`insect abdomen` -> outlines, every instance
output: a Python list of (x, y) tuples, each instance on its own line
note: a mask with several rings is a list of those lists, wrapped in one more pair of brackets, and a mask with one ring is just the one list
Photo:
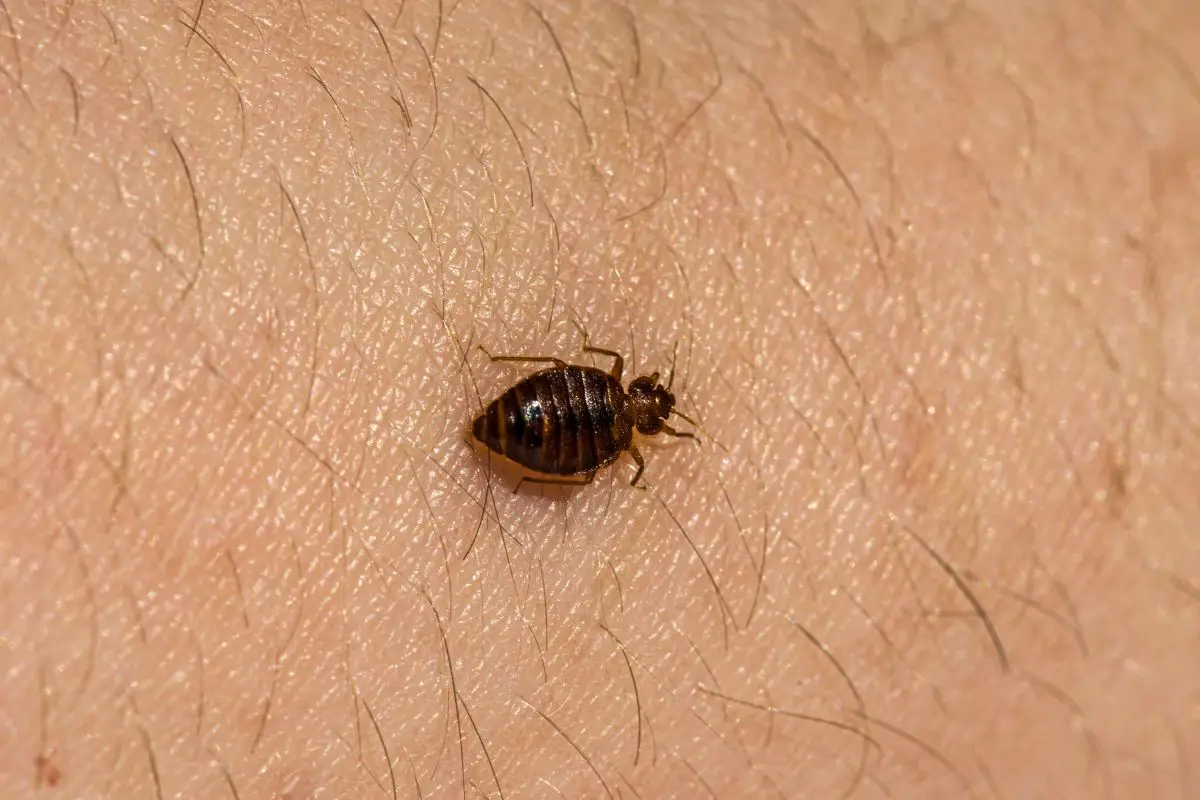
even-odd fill
[(541, 371), (517, 383), (494, 401), (474, 423), (473, 435), (492, 450), (531, 470), (551, 475), (570, 475), (591, 472), (614, 461), (631, 441), (632, 429), (626, 410), (626, 399), (622, 387), (605, 372), (590, 367), (566, 366)]

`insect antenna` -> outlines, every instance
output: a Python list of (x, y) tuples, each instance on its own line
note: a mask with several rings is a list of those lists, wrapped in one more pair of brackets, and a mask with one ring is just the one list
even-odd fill
[(666, 389), (669, 392), (672, 386), (674, 377), (677, 359), (678, 341), (676, 341), (673, 347), (673, 355), (671, 368)]
[[(674, 405), (671, 409), (671, 413), (679, 417), (687, 422), (697, 429), (702, 435), (725, 449), (722, 445), (718, 442), (695, 420), (678, 410)], [(674, 374), (676, 370), (678, 350), (678, 341), (675, 341), (673, 348), (672, 364), (668, 379), (667, 390), (669, 392), (673, 383)]]
[[(701, 425), (695, 420), (673, 407), (671, 413), (681, 418), (693, 426), (706, 438), (712, 442), (725, 452), (728, 453), (729, 449), (714, 437)], [(696, 440), (699, 445), (699, 439), (696, 439)]]

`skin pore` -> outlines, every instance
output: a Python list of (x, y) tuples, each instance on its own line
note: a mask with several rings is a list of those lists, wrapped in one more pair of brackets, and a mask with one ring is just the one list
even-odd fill
[[(1186, 2), (939, 3), (514, 2), (42, 3), (8, 0), (0, 7), (0, 317), (4, 320), (0, 382), (0, 796), (269, 798), (454, 797), (719, 797), (1192, 798), (1200, 776), (1200, 376), (1196, 253), (1200, 251), (1200, 9)], [(630, 489), (627, 457), (564, 501), (555, 489), (513, 495), (463, 438), (480, 407), (528, 371), (490, 361), (478, 348), (591, 363), (578, 328), (626, 357), (626, 379), (679, 365), (673, 390), (701, 440), (644, 440), (647, 490)]]

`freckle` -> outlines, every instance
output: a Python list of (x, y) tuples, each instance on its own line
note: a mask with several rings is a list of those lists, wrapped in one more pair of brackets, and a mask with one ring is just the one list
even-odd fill
[(39, 787), (43, 786), (51, 788), (57, 787), (62, 778), (62, 772), (53, 762), (50, 757), (43, 754), (39, 754), (34, 759), (36, 774), (36, 783)]

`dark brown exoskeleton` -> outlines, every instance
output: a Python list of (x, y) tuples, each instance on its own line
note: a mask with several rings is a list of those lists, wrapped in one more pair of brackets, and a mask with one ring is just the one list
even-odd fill
[[(591, 366), (571, 365), (557, 358), (516, 356), (489, 356), (492, 360), (555, 364), (522, 380), (497, 397), (474, 422), (472, 430), (474, 437), (490, 449), (540, 476), (521, 478), (514, 492), (525, 482), (568, 485), (585, 485), (592, 482), (598, 470), (616, 461), (626, 451), (638, 466), (631, 485), (637, 485), (646, 463), (633, 441), (634, 433), (650, 437), (661, 433), (677, 437), (696, 438), (693, 433), (676, 431), (665, 421), (672, 413), (695, 425), (690, 419), (674, 408), (675, 398), (671, 391), (674, 367), (666, 387), (659, 384), (659, 373), (634, 378), (626, 391), (622, 386), (623, 357), (616, 352), (584, 345), (583, 351), (611, 356), (615, 360), (609, 373)], [(573, 476), (582, 476), (582, 480), (567, 480)]]

